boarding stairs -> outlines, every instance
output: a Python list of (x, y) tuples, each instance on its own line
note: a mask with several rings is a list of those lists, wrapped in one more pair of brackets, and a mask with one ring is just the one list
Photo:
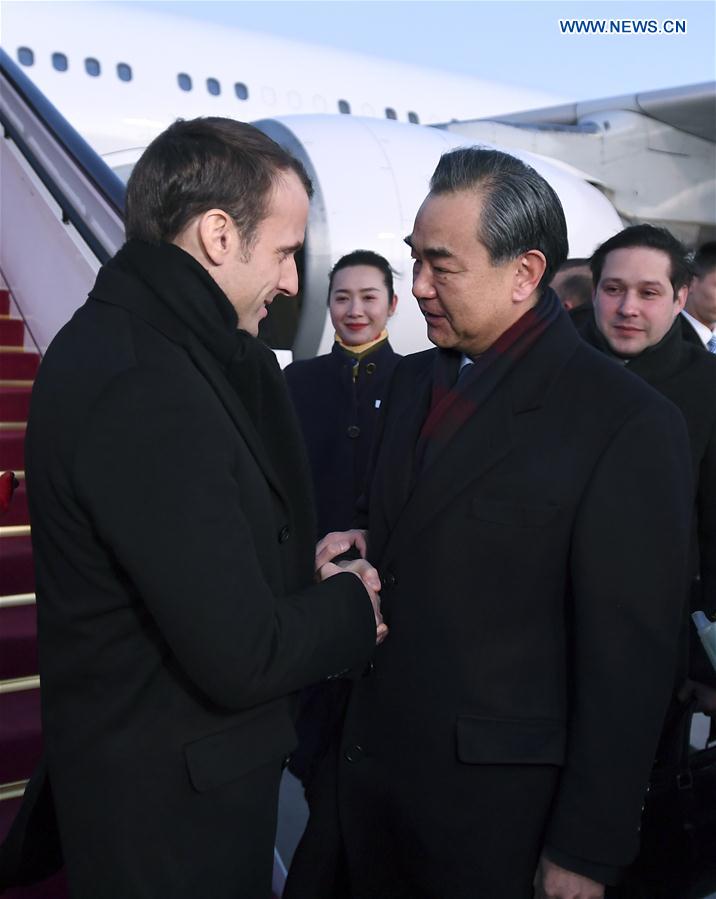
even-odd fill
[[(41, 357), (29, 339), (24, 323), (5, 288), (0, 288), (0, 472), (13, 471), (18, 484), (7, 509), (0, 517), (0, 843), (4, 838), (19, 808), (25, 786), (39, 760), (42, 750), (40, 714), (40, 695), (37, 658), (35, 596), (29, 516), (24, 476), (24, 438), (32, 384)], [(8, 899), (65, 899), (68, 895), (64, 874), (61, 872), (40, 884), (8, 891), (3, 894)]]

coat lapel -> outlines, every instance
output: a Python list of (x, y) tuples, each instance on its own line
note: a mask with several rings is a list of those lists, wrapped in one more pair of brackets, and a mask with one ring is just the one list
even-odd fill
[[(379, 556), (382, 565), (388, 564), (402, 548), (408, 547), (414, 534), (425, 527), (471, 484), (488, 473), (515, 446), (517, 417), (540, 409), (551, 386), (580, 344), (581, 339), (566, 315), (561, 315), (463, 426), (452, 441), (417, 481), (412, 491), (405, 484), (405, 475), (400, 477), (398, 486), (391, 493), (388, 521), (390, 530)], [(416, 384), (403, 384), (403, 391), (391, 403), (414, 405), (414, 411), (396, 449), (391, 450), (389, 475), (404, 470), (410, 478), (416, 440), (426, 415), (432, 383), (432, 369), (430, 365)], [(390, 483), (391, 478), (385, 476), (380, 483)]]
[[(454, 439), (417, 480), (396, 520), (382, 558), (383, 564), (387, 564), (411, 539), (416, 532), (423, 529), (469, 485), (490, 470), (513, 447), (512, 426), (513, 411), (509, 399), (509, 388), (503, 382), (488, 399), (482, 408), (476, 412), (460, 430)], [(421, 421), (415, 434), (419, 432)], [(414, 440), (410, 452), (414, 450)]]
[(198, 339), (176, 318), (155, 301), (152, 293), (122, 272), (113, 272), (114, 279), (120, 288), (125, 284), (125, 289), (108, 294), (95, 292), (90, 296), (90, 301), (98, 301), (122, 307), (160, 332), (168, 339), (184, 348), (199, 371), (215, 392), (271, 487), (284, 504), (288, 506), (285, 492), (268, 458), (259, 436), (241, 400), (229, 383), (221, 367)]

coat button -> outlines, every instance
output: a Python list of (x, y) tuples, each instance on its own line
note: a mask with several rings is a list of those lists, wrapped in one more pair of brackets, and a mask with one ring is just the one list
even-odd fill
[(287, 542), (290, 536), (290, 530), (288, 526), (284, 526), (280, 531), (278, 535), (278, 539), (279, 543), (283, 544), (283, 543)]
[(369, 375), (373, 374), (376, 370), (376, 364), (372, 362), (371, 362), (366, 365), (366, 373)]
[(290, 754), (284, 757), (282, 761), (282, 769), (284, 769), (285, 770), (288, 766), (290, 762), (291, 758)]
[(348, 747), (345, 751), (345, 757), (348, 762), (352, 763), (356, 763), (362, 760), (365, 754), (363, 749), (359, 744), (355, 744)]
[(350, 425), (347, 430), (347, 436), (352, 439), (357, 438), (360, 434), (360, 428), (356, 425)]
[(365, 677), (370, 675), (374, 670), (375, 666), (373, 661), (369, 661), (363, 671), (363, 676)]
[(382, 578), (382, 582), (383, 586), (391, 587), (396, 585), (397, 581), (396, 577), (393, 573), (389, 571), (384, 574)]

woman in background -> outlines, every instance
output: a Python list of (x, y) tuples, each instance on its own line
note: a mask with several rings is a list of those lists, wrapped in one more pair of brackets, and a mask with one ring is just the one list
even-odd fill
[(332, 353), (310, 360), (294, 362), (285, 369), (288, 386), (304, 435), (312, 472), (318, 519), (318, 535), (350, 528), (357, 498), (361, 494), (377, 418), (392, 372), (400, 357), (391, 349), (386, 328), (387, 320), (394, 314), (398, 299), (393, 287), (393, 271), (385, 257), (368, 250), (356, 250), (338, 260), (331, 272), (328, 296), (329, 311), (336, 334)]
[[(332, 353), (309, 360), (293, 362), (285, 371), (289, 390), (300, 422), (308, 452), (317, 507), (318, 535), (351, 528), (357, 498), (362, 492), (378, 414), (393, 370), (400, 358), (389, 345), (386, 325), (397, 305), (391, 266), (382, 255), (366, 250), (356, 250), (338, 260), (331, 272), (328, 295), (329, 312), (336, 334)], [(288, 767), (308, 791), (317, 766), (340, 729), (349, 687), (349, 681), (337, 679), (304, 689), (297, 727), (299, 742)]]

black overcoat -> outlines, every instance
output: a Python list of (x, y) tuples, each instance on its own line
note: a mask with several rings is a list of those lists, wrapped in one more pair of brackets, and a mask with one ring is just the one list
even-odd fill
[(354, 519), (356, 502), (363, 490), (376, 424), (392, 373), (400, 358), (386, 341), (374, 350), (357, 359), (336, 343), (330, 353), (313, 359), (294, 362), (285, 369), (289, 391), (299, 419), (309, 457), (316, 501), (319, 535), (350, 528)]
[[(250, 415), (209, 346), (158, 297), (149, 266), (141, 278), (116, 264), (103, 271), (91, 297), (49, 347), (34, 386), (27, 444), (27, 474), (36, 567), (43, 722), (46, 756), (72, 895), (76, 898), (267, 899), (270, 889), (278, 788), (282, 764), (295, 743), (290, 693), (350, 666), (364, 664), (376, 637), (372, 610), (358, 578), (343, 574), (319, 586), (312, 584), (313, 534), (299, 526), (312, 518), (292, 506)], [(197, 309), (221, 310), (228, 322), (234, 312), (203, 269), (177, 249), (161, 262)], [(282, 429), (287, 444), (300, 444), (292, 417)], [(285, 460), (302, 477), (299, 458)], [(273, 357), (281, 392), (286, 390)]]
[(681, 413), (654, 391), (584, 344), (562, 313), (411, 487), (413, 450), (429, 404), (435, 350), (404, 358), (394, 373), (370, 496), (369, 556), (382, 573), (384, 614), (391, 633), (352, 692), (340, 745), (318, 773), (311, 795), (312, 816), (289, 878), (288, 897), (375, 899), (531, 899), (536, 860), (543, 849), (554, 861), (599, 880), (610, 880), (636, 854), (641, 806), (660, 726), (673, 681), (692, 495), (687, 437)]

